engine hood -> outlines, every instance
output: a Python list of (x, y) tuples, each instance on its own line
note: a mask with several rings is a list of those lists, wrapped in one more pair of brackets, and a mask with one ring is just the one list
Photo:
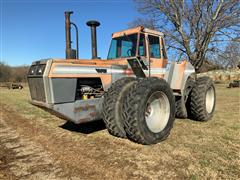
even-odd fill
[(74, 59), (53, 59), (53, 63), (57, 63), (72, 64), (76, 64), (86, 66), (86, 65), (90, 66), (99, 65), (97, 66), (101, 65), (99, 66), (106, 65), (127, 65), (127, 58), (119, 58), (117, 59), (112, 60), (106, 59), (76, 59), (78, 60)]
[(120, 73), (128, 68), (128, 64), (127, 59), (104, 60), (95, 59), (91, 60), (87, 60), (83, 59), (79, 60), (70, 60), (72, 59), (66, 60), (53, 59), (48, 62), (51, 63), (51, 69), (50, 67), (49, 77), (73, 77), (71, 76), (77, 77), (81, 74), (82, 77), (86, 75), (90, 77), (95, 77), (100, 75), (100, 74), (104, 75), (105, 74)]

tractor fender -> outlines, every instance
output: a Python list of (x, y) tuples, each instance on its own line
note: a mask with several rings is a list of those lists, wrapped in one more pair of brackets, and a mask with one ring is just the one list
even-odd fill
[(193, 77), (195, 79), (196, 74), (195, 71), (194, 67), (190, 64), (192, 63), (185, 61), (181, 61), (183, 62), (173, 62), (168, 64), (167, 70), (165, 75), (164, 78), (169, 84), (171, 88), (174, 91), (178, 91), (179, 93), (179, 89), (182, 95), (183, 93), (186, 82), (189, 77)]

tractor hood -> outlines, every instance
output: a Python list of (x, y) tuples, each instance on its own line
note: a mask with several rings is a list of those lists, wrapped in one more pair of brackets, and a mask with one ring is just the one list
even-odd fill
[(102, 75), (118, 74), (125, 73), (125, 70), (129, 69), (128, 68), (128, 63), (126, 59), (105, 60), (94, 59), (92, 60), (64, 60), (52, 59), (54, 60), (50, 60), (51, 66), (49, 73), (49, 77), (52, 78), (64, 77), (65, 78), (72, 77), (76, 78), (87, 77), (99, 77)]
[(127, 58), (119, 58), (117, 59), (112, 60), (106, 59), (77, 59), (79, 60), (73, 59), (51, 59), (53, 63), (70, 64), (76, 64), (80, 66), (82, 65), (83, 66), (94, 66), (95, 64), (95, 66), (99, 65), (97, 66), (108, 65), (127, 65)]
[(31, 97), (31, 103), (52, 110), (73, 121), (76, 123), (80, 123), (88, 121), (95, 120), (100, 118), (100, 110), (102, 97), (98, 97), (91, 99), (84, 100), (80, 92), (86, 90), (81, 88), (84, 86), (91, 87), (98, 89), (101, 89), (105, 91), (110, 87), (111, 83), (125, 76), (133, 76), (133, 74), (127, 74), (128, 70), (128, 64), (126, 59), (110, 60), (74, 60), (70, 59), (66, 60), (62, 59), (45, 59), (33, 62), (28, 73), (28, 81)]
[(110, 74), (117, 74), (126, 73), (125, 71), (129, 69), (128, 67), (128, 63), (127, 59), (123, 59), (106, 60), (94, 59), (90, 60), (84, 59), (80, 60), (72, 59), (44, 59), (37, 61), (33, 62), (30, 68), (28, 75), (28, 77), (36, 76), (40, 75), (49, 77), (50, 78), (71, 78), (92, 77), (99, 77), (99, 75)]
[[(45, 59), (33, 62), (28, 73), (28, 81), (32, 98), (34, 100), (45, 102), (46, 101), (50, 103), (57, 103), (69, 101), (69, 99), (73, 101), (75, 97), (67, 98), (68, 100), (62, 99), (61, 94), (75, 94), (75, 87), (78, 81), (82, 79), (89, 81), (98, 79), (98, 80), (102, 85), (103, 89), (106, 90), (110, 87), (111, 83), (125, 76), (132, 76), (133, 74), (129, 71), (128, 64), (126, 59), (110, 60), (98, 60), (100, 59), (92, 60), (74, 60), (70, 59), (66, 60), (62, 59)], [(55, 94), (59, 94), (59, 98), (54, 97)], [(61, 93), (54, 93), (51, 92), (60, 91), (61, 89)], [(50, 94), (53, 95), (50, 97), (46, 97)]]

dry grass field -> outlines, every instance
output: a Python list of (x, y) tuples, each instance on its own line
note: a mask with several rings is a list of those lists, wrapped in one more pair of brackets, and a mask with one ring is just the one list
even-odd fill
[(184, 120), (176, 119), (175, 123), (170, 135), (166, 141), (155, 145), (145, 146), (134, 143), (126, 139), (121, 139), (109, 135), (102, 121), (81, 125), (74, 125), (56, 117), (41, 109), (31, 105), (28, 101), (30, 97), (27, 87), (22, 90), (16, 90), (0, 89), (0, 104), (1, 108), (0, 135), (0, 179), (240, 179), (240, 91), (238, 88), (232, 89), (227, 89), (225, 84), (216, 84), (217, 98), (216, 112), (213, 119), (208, 122), (198, 122), (187, 119)]

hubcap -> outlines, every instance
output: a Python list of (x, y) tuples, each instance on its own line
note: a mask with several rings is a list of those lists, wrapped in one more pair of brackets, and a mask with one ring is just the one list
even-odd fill
[(212, 87), (208, 88), (208, 89), (206, 93), (206, 100), (205, 98), (206, 102), (206, 109), (208, 113), (211, 113), (213, 109), (214, 106), (215, 96), (213, 87)]
[(167, 125), (170, 114), (170, 103), (168, 97), (163, 92), (159, 91), (157, 91), (151, 95), (147, 102), (147, 105), (145, 111), (145, 118), (147, 126), (152, 132), (157, 133), (161, 132), (166, 126)]

